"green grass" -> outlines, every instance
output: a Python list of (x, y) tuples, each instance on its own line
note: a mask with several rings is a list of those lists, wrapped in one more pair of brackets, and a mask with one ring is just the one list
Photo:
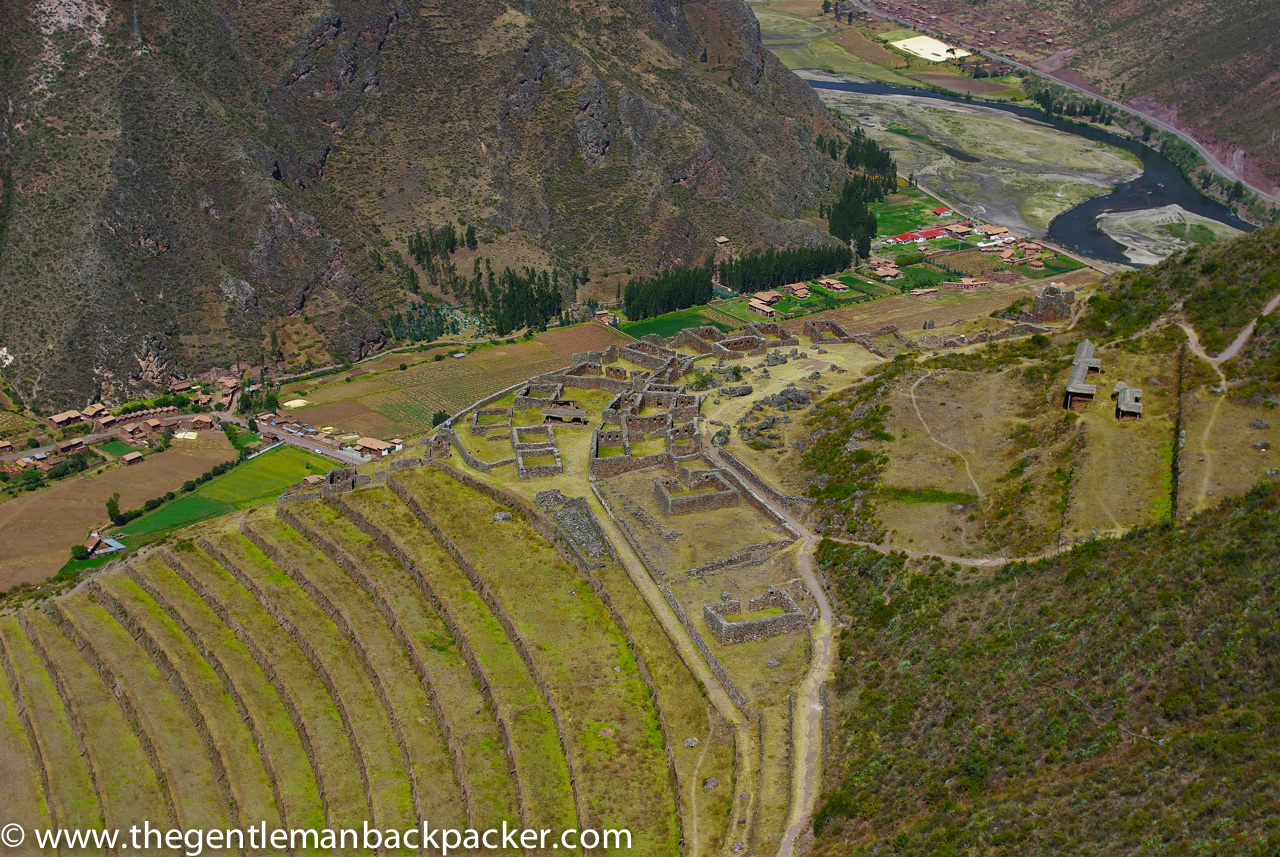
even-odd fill
[(138, 450), (118, 439), (112, 439), (97, 445), (96, 448), (115, 457), (119, 457)]
[(978, 501), (977, 496), (969, 493), (959, 492), (950, 492), (938, 489), (928, 488), (907, 488), (880, 486), (879, 493), (882, 499), (911, 504), (928, 503), (938, 503), (967, 505)]
[(325, 474), (336, 466), (331, 460), (295, 447), (283, 446), (265, 453), (235, 468), (227, 474), (204, 485), (196, 493), (203, 498), (242, 508), (279, 493), (282, 489), (312, 474)]
[(632, 322), (620, 325), (620, 329), (632, 336), (640, 338), (650, 333), (655, 333), (665, 337), (671, 336), (683, 329), (702, 326), (713, 326), (724, 332), (730, 332), (731, 328), (719, 321), (700, 311), (699, 306), (636, 322)]
[(902, 269), (903, 279), (894, 281), (895, 285), (901, 284), (907, 289), (937, 286), (939, 283), (952, 280), (954, 276), (923, 265), (914, 265)]
[(223, 514), (234, 510), (234, 506), (207, 498), (197, 493), (182, 497), (134, 520), (120, 530), (120, 535), (126, 537), (144, 536), (178, 528)]
[(1088, 541), (1060, 557), (993, 570), (968, 569), (825, 541), (817, 552), (843, 614), (854, 617), (839, 646), (846, 654), (830, 689), (834, 731), (826, 790), (815, 817), (818, 854), (1272, 854), (1279, 826), (1274, 809), (1274, 777), (1280, 750), (1280, 694), (1276, 693), (1273, 630), (1278, 619), (1280, 488), (1264, 485), (1189, 521), (1137, 529), (1122, 539)]
[(874, 203), (869, 206), (877, 219), (879, 237), (890, 237), (929, 226), (935, 226), (943, 220), (931, 211), (942, 203), (915, 188), (906, 187), (891, 195), (882, 202)]
[(1046, 266), (1041, 270), (1032, 270), (1028, 268), (1024, 268), (1025, 273), (1038, 277), (1054, 276), (1080, 269), (1085, 266), (1075, 260), (1060, 254), (1056, 254), (1050, 258), (1043, 260)]

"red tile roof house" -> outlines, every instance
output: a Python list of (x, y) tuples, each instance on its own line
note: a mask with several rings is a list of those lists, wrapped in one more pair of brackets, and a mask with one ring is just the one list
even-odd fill
[(886, 240), (886, 243), (897, 244), (902, 244), (913, 243), (922, 240), (919, 234), (913, 233), (904, 233)]
[(944, 206), (940, 206), (933, 209), (933, 213), (938, 216), (945, 216), (952, 213), (950, 209)]
[(934, 229), (923, 230), (918, 233), (920, 237), (929, 240), (943, 237), (947, 235), (947, 230), (943, 228), (932, 228)]
[(395, 450), (395, 445), (379, 439), (367, 438), (361, 438), (354, 444), (354, 450), (359, 454), (374, 457), (382, 457)]

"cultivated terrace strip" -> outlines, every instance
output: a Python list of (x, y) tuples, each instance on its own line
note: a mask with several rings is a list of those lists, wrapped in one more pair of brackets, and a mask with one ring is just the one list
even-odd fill
[(355, 747), (343, 724), (337, 704), (297, 643), (255, 599), (206, 553), (193, 549), (163, 552), (163, 559), (234, 632), (254, 658), (260, 671), (268, 678), (286, 709), (311, 763), (329, 827), (356, 826), (368, 818), (369, 804)]
[(123, 574), (106, 574), (90, 581), (89, 588), (98, 602), (125, 627), (143, 649), (147, 651), (188, 710), (221, 781), (226, 784), (228, 804), (233, 811), (233, 822), (239, 826), (243, 820), (267, 820), (272, 824), (280, 821), (275, 792), (254, 736), (246, 724), (246, 717), (233, 701), (230, 691), (216, 671), (158, 605), (139, 587)]
[(126, 569), (128, 581), (146, 594), (186, 637), (217, 674), (243, 722), (250, 732), (270, 783), (274, 801), (284, 824), (294, 827), (323, 827), (326, 820), (325, 805), (305, 731), (300, 735), (291, 716), (292, 710), (276, 686), (278, 680), (262, 671), (253, 653), (228, 624), (162, 560), (159, 552), (135, 558)]
[(462, 652), (473, 652), (469, 660), (495, 711), (517, 779), (523, 824), (528, 827), (578, 826), (568, 767), (550, 714), (527, 669), (508, 640), (504, 630), (458, 566), (433, 540), (424, 538), (422, 526), (409, 508), (390, 492), (374, 488), (346, 495), (351, 502), (367, 501), (358, 509), (374, 527), (384, 528), (398, 551), (410, 564), (406, 566), (424, 593), (428, 594), (461, 645)]
[[(640, 850), (657, 853), (679, 840), (678, 806), (661, 740), (661, 725), (631, 648), (606, 607), (582, 577), (521, 515), (499, 524), (494, 516), (505, 509), (488, 497), (433, 468), (397, 471), (393, 478), (415, 494), (431, 522), (424, 521), (474, 579), (477, 590), (485, 593), (501, 614), (552, 707), (573, 771), (580, 805), (589, 805), (583, 826), (630, 828)], [(602, 742), (610, 751), (595, 751)]]
[(0, 643), (0, 666), (4, 671), (4, 680), (0, 680), (0, 806), (4, 807), (6, 823), (17, 823), (28, 829), (38, 826), (49, 826), (51, 805), (48, 798), (51, 792), (47, 768), (41, 763), (40, 752), (27, 711), (21, 703), (21, 696), (15, 694), (16, 676), (12, 666)]
[(390, 722), (395, 713), (383, 705), (365, 663), (351, 651), (350, 639), (314, 602), (249, 541), (234, 533), (220, 533), (212, 539), (200, 538), (197, 543), (242, 585), (298, 645), (335, 704), (345, 730), (350, 738), (370, 806), (370, 824), (382, 828), (413, 826), (414, 799), (408, 765)]
[(468, 663), (475, 658), (470, 649), (462, 650), (466, 640), (453, 633), (432, 602), (396, 559), (381, 551), (373, 539), (326, 505), (315, 502), (281, 504), (277, 513), (282, 521), (346, 572), (376, 605), (418, 672), (447, 743), (455, 778), (461, 786), (471, 824), (476, 829), (506, 820), (515, 822), (520, 816), (518, 791), (511, 772), (516, 765), (510, 756), (491, 703)]
[(146, 819), (157, 825), (174, 823), (158, 774), (127, 719), (126, 713), (92, 666), (46, 614), (39, 610), (23, 610), (17, 616), (38, 658), (45, 668), (67, 711), (81, 751), (88, 761), (106, 827), (125, 827)]
[(0, 617), (0, 651), (7, 684), (14, 699), (33, 752), (40, 766), (50, 819), (58, 824), (88, 830), (101, 828), (103, 815), (96, 785), (79, 737), (54, 685), (16, 618), (11, 616)]
[(467, 822), (466, 801), (457, 781), (448, 775), (452, 770), (449, 749), (435, 717), (423, 715), (433, 707), (419, 676), (393, 631), (384, 623), (365, 593), (340, 569), (300, 538), (298, 534), (274, 518), (249, 521), (241, 525), (241, 532), (302, 588), (345, 634), (370, 673), (384, 705), (391, 714), (391, 724), (407, 762), (418, 818), (434, 819), (438, 825), (461, 826)]
[(70, 596), (48, 602), (60, 626), (94, 664), (108, 689), (114, 691), (145, 749), (160, 772), (178, 824), (185, 828), (213, 829), (237, 822), (236, 813), (228, 813), (228, 793), (220, 757), (208, 753), (212, 748), (193, 723), (187, 711), (146, 651), (141, 651), (129, 634), (103, 607), (89, 600), (87, 590), (80, 590)]

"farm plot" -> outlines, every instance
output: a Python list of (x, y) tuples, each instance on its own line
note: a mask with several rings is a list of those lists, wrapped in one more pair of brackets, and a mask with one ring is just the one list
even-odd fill
[(51, 676), (83, 742), (83, 750), (89, 761), (93, 782), (103, 801), (102, 814), (106, 826), (122, 828), (148, 819), (167, 822), (171, 820), (161, 785), (144, 749), (127, 720), (119, 702), (75, 645), (41, 609), (30, 609), (22, 612), (21, 619), (28, 629), (33, 648), (43, 653), (40, 659), (53, 667)]
[(286, 705), (291, 703), (292, 697), (282, 698), (245, 643), (187, 583), (163, 562), (155, 552), (132, 561), (128, 574), (130, 582), (143, 589), (168, 617), (178, 624), (211, 665), (216, 664), (224, 677), (231, 699), (244, 713), (243, 722), (251, 729), (271, 768), (270, 777), (278, 810), (284, 821), (294, 827), (324, 827), (325, 815), (315, 772), (320, 757), (310, 758)]
[(187, 712), (155, 665), (121, 626), (82, 589), (56, 603), (56, 610), (64, 626), (86, 653), (100, 664), (116, 693), (128, 703), (136, 714), (136, 727), (155, 754), (158, 766), (173, 802), (178, 824), (190, 828), (221, 828), (228, 824), (227, 801), (219, 786), (219, 776)]
[(328, 687), (349, 738), (356, 751), (357, 764), (366, 790), (374, 823), (381, 827), (412, 825), (416, 817), (409, 771), (396, 733), (397, 713), (379, 692), (376, 674), (358, 653), (362, 628), (343, 629), (336, 618), (327, 616), (320, 603), (244, 536), (233, 532), (222, 532), (210, 539), (226, 557), (222, 564), (271, 612), (298, 629), (305, 629), (306, 653), (323, 686)]
[(300, 587), (320, 593), (314, 600), (327, 611), (326, 600), (335, 610), (335, 622), (361, 657), (390, 715), (392, 728), (410, 767), (418, 817), (440, 819), (441, 825), (459, 825), (467, 823), (463, 794), (451, 775), (450, 755), (440, 724), (432, 714), (431, 702), (399, 640), (371, 600), (350, 577), (273, 514), (250, 523), (253, 540), (271, 546), (275, 563), (287, 571)]
[(621, 329), (631, 336), (639, 338), (652, 333), (665, 337), (669, 337), (686, 328), (712, 325), (725, 332), (735, 329), (717, 316), (705, 311), (705, 308), (695, 307), (636, 322), (624, 324)]
[(320, 783), (330, 825), (357, 825), (369, 818), (370, 802), (362, 778), (359, 751), (342, 718), (336, 701), (296, 640), (284, 633), (279, 622), (263, 607), (255, 596), (209, 555), (191, 546), (189, 550), (173, 552), (187, 586), (199, 585), (199, 596), (228, 624), (233, 622), (264, 674), (270, 668), (279, 694), (285, 699), (298, 733), (307, 737), (308, 754)]
[(245, 725), (229, 690), (215, 670), (158, 604), (135, 582), (120, 573), (100, 576), (95, 594), (114, 613), (121, 613), (132, 628), (172, 666), (182, 687), (191, 695), (192, 703), (201, 715), (226, 773), (229, 793), (241, 819), (265, 819), (270, 824), (280, 820), (269, 776), (249, 728)]
[[(454, 769), (467, 786), (473, 825), (497, 825), (503, 820), (514, 821), (519, 818), (519, 799), (495, 713), (470, 670), (457, 640), (407, 571), (366, 534), (328, 505), (317, 502), (301, 502), (290, 507), (310, 535), (320, 533), (355, 560), (365, 572), (361, 587), (375, 596), (384, 614), (394, 616), (406, 645), (438, 700), (437, 710), (454, 741)], [(346, 498), (372, 520), (376, 515), (373, 509), (393, 516), (398, 502), (385, 488), (372, 488)], [(434, 548), (436, 562), (448, 563), (448, 559), (428, 538), (416, 541), (422, 565)], [(406, 509), (400, 506), (407, 527), (413, 525)]]
[(631, 649), (606, 608), (573, 568), (522, 517), (499, 523), (493, 517), (503, 506), (434, 469), (410, 471), (415, 489), (432, 516), (473, 562), (476, 572), (509, 617), (559, 713), (565, 750), (573, 761), (579, 794), (589, 794), (589, 800), (579, 800), (582, 826), (630, 828), (640, 852), (656, 854), (678, 847), (675, 795), (661, 785), (668, 782), (665, 761), (656, 716)]
[(926, 226), (934, 226), (944, 221), (933, 213), (933, 209), (941, 204), (935, 199), (916, 188), (904, 187), (881, 202), (872, 203), (869, 207), (877, 218), (878, 234), (883, 237), (889, 237), (916, 230)]
[(9, 433), (7, 432), (19, 430), (27, 426), (33, 425), (32, 421), (24, 416), (7, 411), (0, 410), (0, 434)]
[[(415, 562), (414, 572), (428, 592), (437, 599), (467, 649), (471, 650), (493, 701), (497, 717), (509, 735), (523, 815), (529, 825), (548, 826), (570, 824), (577, 818), (569, 772), (552, 717), (529, 673), (502, 627), (460, 569), (426, 534), (413, 512), (390, 491), (379, 488), (353, 493), (347, 498)], [(414, 496), (415, 472), (396, 473), (396, 479)]]
[[(1005, 308), (1016, 299), (1032, 295), (1030, 290), (1022, 287), (991, 290), (972, 297), (966, 296), (947, 297), (942, 300), (928, 301), (905, 296), (888, 297), (868, 304), (830, 311), (811, 318), (832, 318), (854, 333), (873, 330), (888, 324), (895, 324), (904, 332), (921, 330), (925, 320), (936, 320), (941, 326), (957, 317), (970, 318), (989, 315), (993, 311)], [(786, 328), (800, 334), (804, 321), (799, 320), (786, 323)]]
[(557, 328), (536, 336), (533, 341), (544, 346), (554, 354), (567, 361), (575, 353), (590, 351), (602, 351), (614, 344), (621, 345), (634, 341), (632, 337), (615, 328), (595, 322), (589, 322), (562, 329)]
[(148, 456), (141, 463), (127, 467), (119, 466), (89, 478), (71, 477), (49, 488), (25, 494), (0, 505), (0, 591), (18, 583), (41, 581), (55, 573), (67, 560), (71, 546), (84, 540), (90, 530), (108, 524), (105, 502), (118, 492), (121, 509), (139, 508), (147, 500), (179, 488), (184, 481), (193, 479), (214, 465), (234, 457), (233, 449), (223, 434), (204, 432), (198, 440), (176, 443), (164, 452)]

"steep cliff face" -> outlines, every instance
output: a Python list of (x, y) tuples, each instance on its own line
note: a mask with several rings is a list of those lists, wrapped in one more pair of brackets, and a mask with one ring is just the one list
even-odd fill
[(383, 318), (408, 297), (400, 261), (409, 232), (462, 217), (497, 248), (564, 264), (648, 268), (702, 258), (716, 233), (751, 241), (819, 240), (799, 215), (814, 208), (833, 178), (810, 142), (830, 121), (808, 89), (762, 49), (755, 19), (740, 0), (575, 2), (521, 2), (357, 0), (324, 2), (205, 0), (17, 0), (0, 11), (0, 27), (14, 39), (0, 58), (0, 83), (6, 96), (0, 154), (0, 344), (16, 359), (3, 371), (10, 384), (39, 406), (79, 405), (95, 394), (121, 399), (182, 373), (240, 362), (268, 362), (281, 350), (356, 358), (381, 346)]

